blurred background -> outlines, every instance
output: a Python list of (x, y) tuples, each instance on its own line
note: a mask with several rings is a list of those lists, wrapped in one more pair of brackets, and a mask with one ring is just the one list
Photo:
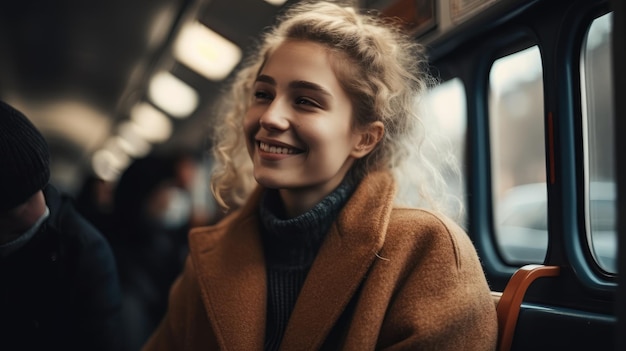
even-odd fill
[(118, 0), (104, 1), (60, 0), (28, 0), (24, 1), (2, 1), (0, 9), (0, 98), (25, 113), (44, 134), (52, 149), (52, 181), (65, 191), (75, 194), (79, 189), (81, 180), (91, 174), (108, 181), (115, 181), (132, 160), (154, 153), (187, 152), (194, 154), (205, 152), (207, 127), (211, 122), (210, 104), (252, 43), (285, 5), (285, 1), (241, 0)]

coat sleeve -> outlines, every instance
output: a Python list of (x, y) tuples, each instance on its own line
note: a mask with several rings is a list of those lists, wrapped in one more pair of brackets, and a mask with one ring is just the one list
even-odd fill
[(181, 287), (183, 276), (179, 276), (172, 286), (170, 293), (169, 307), (167, 312), (157, 328), (150, 337), (142, 349), (142, 351), (157, 351), (174, 350), (178, 349), (177, 345), (183, 342), (183, 336), (181, 333), (181, 328), (184, 328), (184, 319), (179, 321), (176, 319), (180, 312), (176, 312), (175, 306), (180, 304)]
[(441, 351), (452, 350), (478, 351), (495, 350), (497, 338), (497, 318), (495, 308), (483, 270), (474, 246), (465, 232), (450, 220), (432, 214), (429, 220), (416, 226), (412, 225), (413, 230), (403, 230), (405, 237), (400, 241), (405, 247), (407, 260), (404, 267), (406, 271), (397, 282), (397, 287), (390, 301), (382, 327), (377, 349), (392, 350), (436, 350)]

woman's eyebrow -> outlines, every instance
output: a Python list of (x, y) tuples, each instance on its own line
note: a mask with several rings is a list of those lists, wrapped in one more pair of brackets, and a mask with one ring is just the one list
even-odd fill
[(318, 84), (307, 81), (297, 80), (299, 81), (296, 81), (290, 82), (289, 87), (292, 89), (303, 89), (312, 90), (328, 96), (333, 96), (326, 89), (319, 85)]
[[(293, 81), (289, 83), (289, 89), (305, 89), (315, 91), (328, 96), (333, 96), (330, 92), (321, 86), (315, 83), (307, 81), (301, 80), (296, 80), (298, 81)], [(276, 86), (276, 82), (275, 79), (267, 75), (260, 75), (256, 78), (255, 82), (260, 82), (272, 85), (272, 86)]]
[(266, 83), (272, 85), (276, 85), (276, 83), (275, 79), (269, 76), (265, 75), (260, 75), (256, 78), (255, 82), (261, 82)]

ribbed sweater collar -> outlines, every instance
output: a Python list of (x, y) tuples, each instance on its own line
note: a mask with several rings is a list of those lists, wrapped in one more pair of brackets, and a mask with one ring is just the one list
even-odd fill
[(268, 264), (286, 267), (300, 268), (309, 266), (315, 257), (327, 232), (355, 188), (354, 184), (347, 178), (331, 193), (310, 210), (294, 218), (284, 219), (284, 208), (277, 190), (266, 190), (261, 201), (260, 216), (262, 223), (262, 233), (266, 256)]

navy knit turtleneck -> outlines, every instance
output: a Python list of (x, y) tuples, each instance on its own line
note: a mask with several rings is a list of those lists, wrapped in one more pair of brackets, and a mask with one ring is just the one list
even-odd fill
[(282, 202), (277, 190), (269, 190), (264, 193), (260, 208), (260, 216), (262, 223), (262, 234), (267, 266), (268, 299), (267, 304), (267, 320), (265, 342), (265, 350), (278, 350), (283, 337), (286, 326), (305, 278), (327, 232), (355, 188), (349, 180), (345, 181), (312, 209), (294, 218), (285, 219)]

